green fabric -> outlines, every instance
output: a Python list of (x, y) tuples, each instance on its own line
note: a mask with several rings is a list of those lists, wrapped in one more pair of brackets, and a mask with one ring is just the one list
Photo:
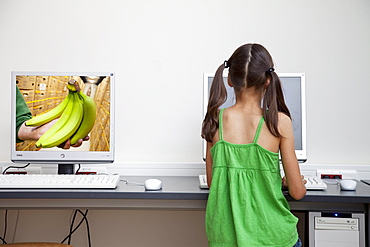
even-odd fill
[(250, 144), (233, 144), (223, 140), (222, 120), (223, 108), (219, 116), (219, 129), (220, 139), (211, 150), (213, 165), (212, 183), (209, 194), (206, 212), (206, 228), (209, 246), (214, 247), (244, 246), (253, 247), (292, 247), (298, 241), (298, 235), (296, 227), (298, 220), (290, 211), (290, 207), (281, 190), (282, 183), (279, 168), (279, 154), (265, 149), (257, 143), (264, 120), (262, 116), (255, 135), (254, 142)]
[(23, 141), (18, 138), (18, 133), (19, 129), (23, 123), (33, 117), (23, 97), (18, 88), (17, 86), (16, 89), (16, 142), (18, 143)]

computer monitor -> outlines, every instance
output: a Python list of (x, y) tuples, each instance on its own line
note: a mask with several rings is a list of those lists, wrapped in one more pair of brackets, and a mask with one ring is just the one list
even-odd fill
[[(112, 163), (114, 160), (115, 146), (114, 137), (114, 80), (115, 74), (110, 72), (98, 73), (54, 72), (11, 72), (11, 131), (12, 135), (11, 140), (11, 160), (16, 163), (29, 163), (58, 165), (58, 173), (73, 173), (73, 167), (77, 164), (99, 164)], [(95, 103), (96, 111), (95, 121), (91, 130), (88, 135), (90, 140), (83, 142), (81, 146), (68, 149), (63, 149), (59, 147), (50, 147), (46, 144), (37, 146), (37, 140), (20, 140), (17, 137), (17, 125), (24, 120), (17, 119), (17, 100), (22, 102), (22, 96), (27, 107), (22, 110), (30, 112), (26, 118), (38, 116), (50, 111), (56, 107), (71, 94), (67, 86), (68, 82), (77, 82), (81, 91)], [(83, 116), (88, 117), (90, 122), (93, 121), (91, 114), (85, 114), (90, 110), (83, 110), (83, 115), (79, 121), (82, 123)], [(62, 114), (55, 122), (55, 126), (63, 116)], [(62, 113), (67, 112), (68, 104)], [(71, 115), (76, 116), (77, 111)], [(73, 102), (70, 98), (68, 102)], [(38, 126), (32, 126), (34, 129)]]
[[(291, 113), (295, 143), (295, 152), (299, 162), (304, 162), (307, 160), (306, 139), (306, 116), (305, 93), (305, 73), (278, 73), (282, 85), (285, 101)], [(203, 100), (203, 117), (206, 113), (208, 104), (210, 87), (214, 77), (214, 73), (204, 73), (203, 76), (204, 93)], [(233, 88), (228, 85), (227, 80), (227, 72), (224, 72), (223, 76), (225, 85), (227, 92), (227, 99), (225, 103), (219, 107), (220, 109), (229, 107), (235, 104), (235, 96)], [(203, 159), (205, 159), (206, 151), (206, 143), (204, 140), (203, 145)]]

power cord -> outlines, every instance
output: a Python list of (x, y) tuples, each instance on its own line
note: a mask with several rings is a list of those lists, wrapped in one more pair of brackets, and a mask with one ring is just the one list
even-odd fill
[(13, 244), (15, 241), (15, 239), (18, 227), (19, 218), (20, 210), (15, 211), (17, 212), (16, 217), (14, 229), (13, 233), (12, 242)]
[[(72, 235), (82, 224), (84, 221), (86, 224), (87, 234), (88, 242), (88, 246), (91, 247), (91, 240), (89, 223), (87, 218), (88, 210), (85, 211), (85, 213), (78, 209), (77, 208), (74, 212), (73, 218), (70, 227), (70, 231), (66, 238), (60, 243), (64, 243), (68, 238), (68, 244), (70, 244)], [(5, 239), (6, 239), (7, 230), (8, 226), (8, 210), (5, 210), (4, 219), (4, 229), (3, 236), (0, 236), (0, 242), (2, 242), (2, 244), (8, 244)], [(75, 220), (76, 220), (77, 213), (81, 214), (82, 216), (82, 218), (79, 223), (75, 228), (73, 228)], [(18, 216), (17, 219), (16, 226), (18, 223)]]
[(3, 244), (7, 244), (7, 242), (5, 241), (7, 229), (7, 225), (8, 219), (7, 221), (8, 215), (8, 210), (5, 210), (4, 221), (4, 232), (2, 237), (0, 237), (0, 241), (1, 240)]
[(81, 168), (81, 164), (78, 164), (78, 168), (75, 173), (75, 174), (79, 174), (77, 173), (79, 172)]
[(31, 164), (29, 163), (24, 166), (8, 166), (2, 173), (3, 175), (6, 174), (6, 171), (12, 168), (21, 169), (22, 168), (26, 168)]
[[(84, 214), (80, 209), (76, 209), (74, 212), (74, 213), (70, 227), (70, 229), (69, 233), (61, 243), (63, 244), (68, 238), (68, 244), (72, 243), (71, 242), (72, 235), (81, 225), (85, 220), (86, 227), (87, 229), (88, 241), (89, 247), (91, 247), (91, 243), (90, 230), (88, 221), (87, 216), (88, 210), (86, 210)], [(76, 219), (77, 213), (80, 213), (82, 216), (82, 218), (77, 226), (74, 229), (73, 227)]]

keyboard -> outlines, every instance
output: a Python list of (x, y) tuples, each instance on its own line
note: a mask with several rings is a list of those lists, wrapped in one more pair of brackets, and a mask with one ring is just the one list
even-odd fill
[(18, 175), (10, 174), (8, 175), (0, 175), (0, 189), (113, 189), (117, 187), (119, 180), (119, 175), (73, 175), (39, 174), (26, 174)]
[(327, 185), (321, 178), (317, 177), (305, 177), (305, 180), (307, 180), (307, 183), (305, 185), (307, 190), (323, 190), (327, 189)]
[(207, 178), (207, 176), (205, 175), (199, 175), (199, 178), (200, 188), (207, 189), (208, 189)]
[[(305, 178), (307, 181), (307, 183), (305, 185), (307, 190), (323, 190), (327, 189), (327, 185), (321, 178), (315, 177), (309, 177)], [(201, 188), (205, 189), (208, 188), (206, 175), (199, 175), (199, 179), (200, 187)]]

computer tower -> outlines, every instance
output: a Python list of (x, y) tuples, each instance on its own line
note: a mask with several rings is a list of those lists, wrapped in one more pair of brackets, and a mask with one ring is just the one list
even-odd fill
[(309, 247), (365, 247), (365, 217), (364, 213), (336, 212), (309, 212)]

